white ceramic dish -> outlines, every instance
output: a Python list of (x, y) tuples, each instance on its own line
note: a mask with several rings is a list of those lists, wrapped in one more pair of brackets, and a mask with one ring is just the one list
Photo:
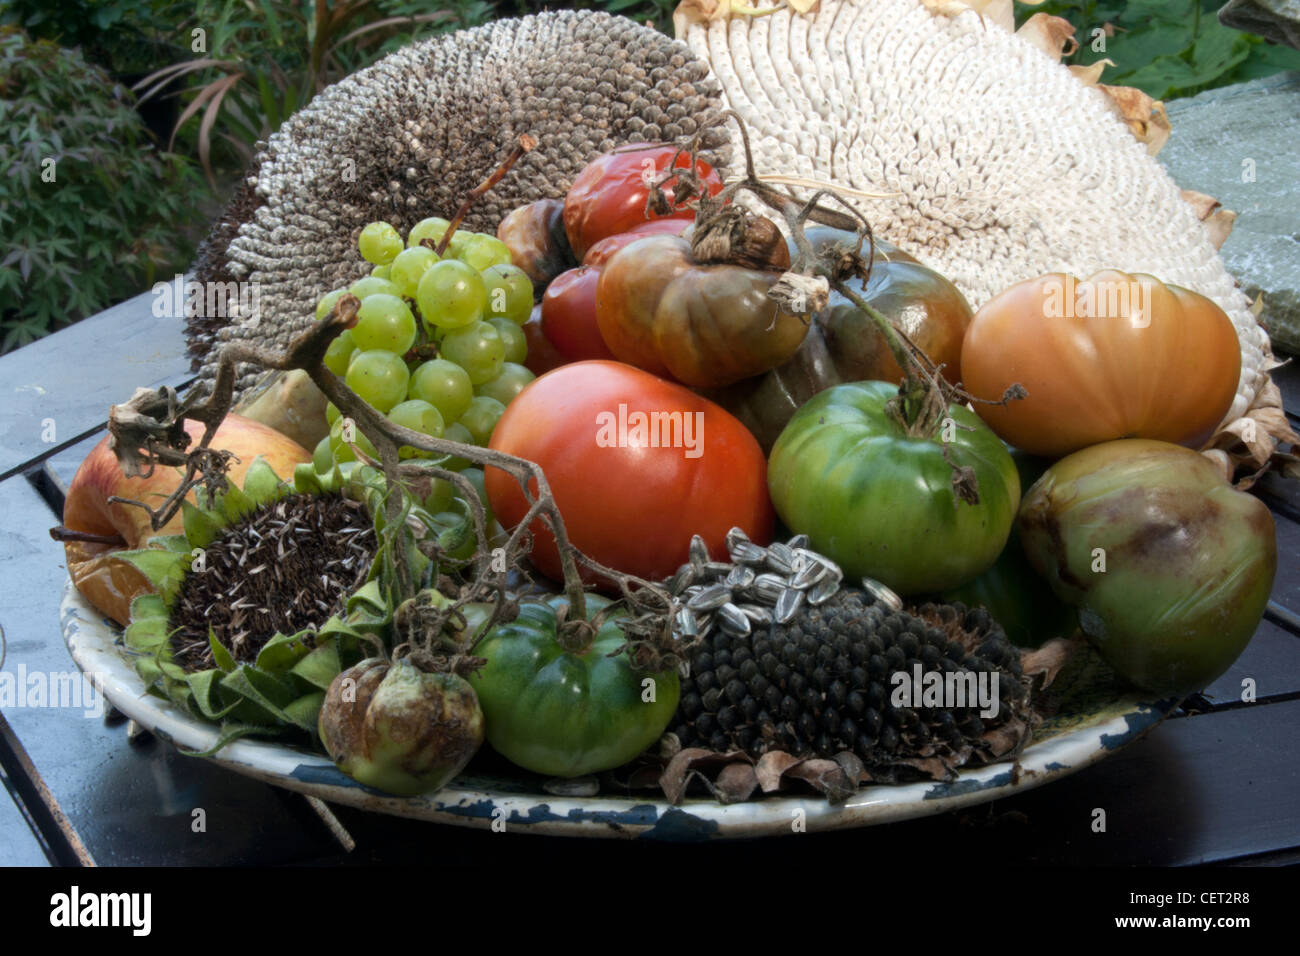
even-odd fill
[[(1176, 701), (1145, 702), (1123, 696), (1082, 713), (1060, 716), (1048, 722), (1021, 756), (1017, 775), (1009, 762), (963, 771), (955, 782), (865, 787), (843, 804), (832, 806), (818, 795), (768, 797), (725, 806), (710, 799), (688, 799), (676, 808), (649, 790), (644, 796), (557, 797), (542, 791), (540, 778), (520, 772), (519, 776), (463, 774), (448, 787), (424, 798), (395, 798), (361, 786), (336, 769), (327, 758), (279, 744), (245, 739), (233, 742), (208, 759), (247, 776), (332, 802), (394, 815), (465, 826), (487, 827), (502, 819), (508, 828), (566, 836), (635, 838), (683, 842), (789, 834), (798, 819), (809, 832), (861, 827), (933, 814), (1012, 795), (1081, 770), (1147, 733), (1176, 706)], [(170, 703), (148, 694), (122, 649), (119, 630), (92, 609), (68, 582), (60, 609), (61, 629), (73, 659), (115, 707), (163, 739), (194, 752), (210, 749), (218, 739), (217, 727), (195, 719)]]

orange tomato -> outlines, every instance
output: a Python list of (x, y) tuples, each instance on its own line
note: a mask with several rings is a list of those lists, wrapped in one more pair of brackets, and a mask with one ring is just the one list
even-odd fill
[(1014, 382), (1023, 385), (1029, 396), (1000, 405), (975, 404), (976, 411), (1005, 442), (1033, 454), (1056, 458), (1088, 446), (1120, 438), (1149, 438), (1197, 447), (1209, 439), (1233, 402), (1240, 375), (1240, 347), (1235, 328), (1225, 312), (1206, 297), (1145, 275), (1103, 270), (1082, 281), (1058, 272), (1018, 283), (993, 298), (977, 312), (965, 335), (960, 361), (965, 387), (976, 398), (997, 401)]

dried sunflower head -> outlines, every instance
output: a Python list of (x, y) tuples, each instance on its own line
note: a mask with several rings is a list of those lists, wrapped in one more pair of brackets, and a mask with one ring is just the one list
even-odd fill
[(367, 636), (380, 636), (391, 621), (391, 609), (379, 573), (379, 538), (371, 505), (364, 501), (367, 484), (357, 469), (320, 475), (308, 465), (298, 466), (293, 484), (285, 482), (260, 458), (249, 468), (242, 488), (232, 485), (206, 507), (184, 504), (184, 534), (154, 538), (146, 548), (121, 554), (147, 577), (157, 591), (134, 600), (124, 642), (151, 692), (169, 699), (199, 718), (223, 723), (228, 734), (313, 732), (324, 692), (338, 672), (365, 656)]

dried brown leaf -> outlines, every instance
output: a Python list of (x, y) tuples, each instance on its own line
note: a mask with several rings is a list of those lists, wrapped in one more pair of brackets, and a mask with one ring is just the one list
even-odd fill
[(781, 787), (782, 779), (788, 769), (800, 762), (800, 759), (786, 752), (777, 750), (764, 753), (759, 759), (755, 769), (759, 785), (764, 793), (770, 793), (778, 791)]
[(812, 758), (797, 762), (786, 771), (785, 776), (804, 781), (826, 796), (830, 803), (842, 803), (857, 791), (857, 781), (850, 779), (837, 761), (820, 758)]
[(759, 782), (753, 765), (741, 761), (724, 766), (718, 774), (711, 788), (718, 799), (725, 804), (742, 802), (748, 799), (758, 787)]
[[(1145, 145), (1149, 154), (1155, 156), (1168, 140), (1171, 130), (1171, 125), (1163, 102), (1155, 100), (1144, 92), (1134, 87), (1114, 86), (1098, 83), (1102, 71), (1098, 69), (1094, 78), (1086, 81), (1097, 85), (1100, 90), (1107, 95), (1112, 107), (1125, 122), (1135, 137)], [(1113, 65), (1108, 59), (1097, 62)]]
[(1034, 14), (1016, 31), (1016, 35), (1046, 53), (1058, 62), (1065, 56), (1071, 55), (1077, 48), (1078, 44), (1074, 37), (1075, 27), (1064, 18), (1040, 12)]
[(1020, 660), (1022, 674), (1034, 682), (1038, 690), (1050, 686), (1062, 668), (1082, 645), (1080, 640), (1057, 637), (1046, 642), (1039, 648), (1021, 651)]

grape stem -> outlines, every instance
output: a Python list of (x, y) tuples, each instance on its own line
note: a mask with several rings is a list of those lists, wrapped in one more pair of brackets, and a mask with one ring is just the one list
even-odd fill
[(448, 228), (434, 250), (440, 259), (443, 255), (452, 237), (475, 202), (496, 185), (509, 171), (519, 159), (536, 147), (537, 140), (529, 134), (522, 134), (514, 148), (496, 169), (482, 182), (471, 191), (463, 202), (450, 222)]

